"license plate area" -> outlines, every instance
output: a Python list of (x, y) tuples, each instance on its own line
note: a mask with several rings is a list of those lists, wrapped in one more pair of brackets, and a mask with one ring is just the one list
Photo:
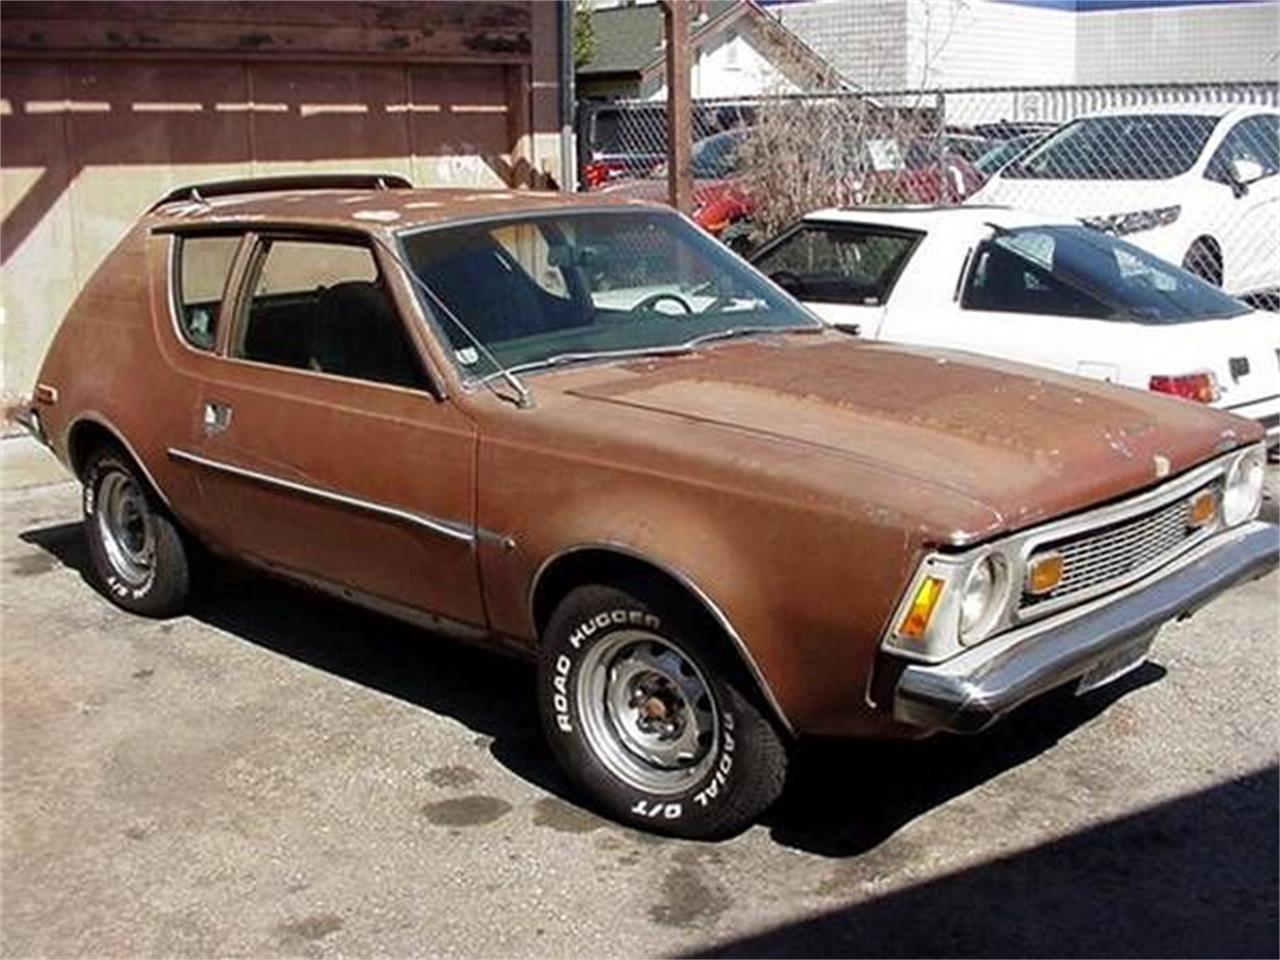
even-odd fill
[(1082, 695), (1104, 686), (1137, 669), (1145, 662), (1154, 638), (1154, 633), (1139, 641), (1103, 658), (1080, 677), (1075, 691), (1076, 695)]

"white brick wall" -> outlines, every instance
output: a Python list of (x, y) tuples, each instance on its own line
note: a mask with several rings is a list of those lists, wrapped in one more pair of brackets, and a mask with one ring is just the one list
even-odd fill
[(1156, 6), (1139, 9), (1051, 9), (998, 0), (812, 0), (769, 8), (856, 85), (869, 89), (1011, 85), (1131, 83), (1275, 79), (1280, 71), (1280, 2)]

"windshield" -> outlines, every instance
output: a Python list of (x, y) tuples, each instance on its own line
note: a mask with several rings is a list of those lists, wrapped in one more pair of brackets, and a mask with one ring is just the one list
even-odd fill
[(487, 377), (498, 370), (488, 356), (431, 301), (433, 294), (503, 366), (519, 370), (603, 356), (681, 349), (700, 339), (782, 329), (821, 330), (820, 321), (716, 241), (672, 212), (621, 208), (607, 211), (567, 212), (416, 231), (400, 235), (408, 266), (431, 293), (418, 290), (452, 348), (457, 361), (470, 377)]
[(1133, 115), (1084, 118), (1068, 124), (1052, 135), (1038, 148), (1003, 169), (1001, 178), (1032, 179), (1135, 180), (1170, 178), (1184, 173), (1192, 167), (1218, 121), (1215, 116), (1170, 114), (1137, 114)]
[(1162, 324), (1235, 316), (1248, 312), (1250, 308), (1188, 272), (1123, 241), (1083, 226), (1039, 226), (1001, 231), (979, 248), (967, 285), (963, 306), (969, 309), (1057, 315)]
[(983, 174), (990, 176), (1024, 152), (1040, 138), (1038, 134), (1030, 134), (1022, 136), (1015, 137), (996, 146), (985, 153), (975, 161), (974, 165)]
[(753, 263), (779, 285), (802, 301), (877, 306), (884, 303), (923, 234), (918, 232), (856, 224), (807, 224), (799, 227), (753, 257)]

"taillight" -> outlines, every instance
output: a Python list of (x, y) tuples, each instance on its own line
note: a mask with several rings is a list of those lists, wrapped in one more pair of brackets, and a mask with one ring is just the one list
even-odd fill
[(584, 165), (583, 178), (587, 188), (597, 187), (607, 182), (613, 173), (622, 171), (624, 167), (621, 163), (612, 161), (594, 160)]
[(1152, 375), (1149, 381), (1149, 389), (1155, 392), (1163, 393), (1206, 404), (1216, 401), (1220, 395), (1216, 378), (1213, 373), (1208, 371), (1178, 375)]

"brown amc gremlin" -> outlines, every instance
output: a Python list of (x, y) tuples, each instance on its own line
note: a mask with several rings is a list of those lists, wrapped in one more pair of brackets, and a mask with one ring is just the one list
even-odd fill
[(902, 736), (977, 730), (1037, 694), (1070, 682), (1087, 691), (1141, 663), (1159, 626), (1277, 563), (1277, 529), (1257, 521), (1265, 465), (1260, 426), (1199, 405), (969, 355), (864, 342), (824, 326), (785, 293), (679, 215), (655, 205), (548, 194), (412, 189), (396, 177), (334, 176), (217, 184), (174, 191), (147, 213), (103, 264), (66, 317), (37, 380), (28, 424), (84, 482), (85, 529), (101, 588), (122, 608), (155, 617), (179, 614), (193, 589), (203, 547), (446, 633), (536, 656), (538, 705), (548, 741), (568, 775), (605, 811), (627, 823), (681, 836), (718, 837), (747, 826), (783, 789), (789, 740), (799, 735)]

